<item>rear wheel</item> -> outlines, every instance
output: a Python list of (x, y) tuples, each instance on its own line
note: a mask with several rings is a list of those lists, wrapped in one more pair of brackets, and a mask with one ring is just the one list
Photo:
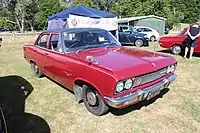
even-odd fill
[(89, 112), (93, 113), (92, 114), (100, 116), (101, 115), (105, 114), (108, 110), (108, 106), (105, 104), (100, 95), (96, 90), (91, 87), (89, 87), (87, 86), (83, 91), (83, 100), (85, 105)]
[(156, 37), (155, 36), (151, 36), (150, 39), (150, 41), (154, 42), (155, 40), (156, 42)]
[(171, 50), (174, 55), (179, 55), (182, 51), (182, 49), (180, 45), (174, 45)]
[(43, 75), (42, 71), (40, 69), (37, 64), (33, 63), (31, 63), (31, 68), (35, 76), (41, 78)]
[(143, 45), (144, 43), (142, 39), (137, 39), (135, 42), (135, 46), (138, 47), (144, 46)]

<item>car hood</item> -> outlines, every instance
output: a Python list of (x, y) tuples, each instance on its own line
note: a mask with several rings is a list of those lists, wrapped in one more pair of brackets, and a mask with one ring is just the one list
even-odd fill
[(152, 52), (137, 49), (133, 48), (121, 47), (112, 47), (108, 48), (96, 48), (88, 50), (85, 50), (77, 54), (76, 58), (79, 60), (86, 62), (86, 57), (88, 56), (92, 56), (97, 63), (98, 61), (98, 64), (95, 63), (90, 65), (101, 69), (102, 70), (103, 70), (111, 72), (117, 79), (124, 79), (130, 77), (137, 76), (155, 71), (156, 71), (169, 65), (176, 62), (176, 60), (172, 57), (167, 56)]

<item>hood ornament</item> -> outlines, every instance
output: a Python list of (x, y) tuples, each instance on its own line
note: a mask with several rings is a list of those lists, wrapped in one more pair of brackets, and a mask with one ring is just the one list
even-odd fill
[(98, 60), (95, 60), (93, 56), (86, 56), (86, 61), (90, 64), (88, 65), (93, 64), (97, 64), (98, 65), (99, 64)]

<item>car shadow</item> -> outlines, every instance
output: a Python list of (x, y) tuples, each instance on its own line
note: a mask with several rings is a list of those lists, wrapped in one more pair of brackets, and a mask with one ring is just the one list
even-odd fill
[(15, 75), (11, 75), (11, 76), (0, 77), (0, 105), (3, 111), (7, 127), (8, 133), (50, 133), (50, 128), (47, 122), (42, 118), (36, 115), (28, 113), (25, 112), (25, 102), (26, 98), (30, 95), (33, 90), (33, 88), (31, 84), (25, 79), (19, 76)]
[(66, 90), (72, 94), (74, 95), (74, 92), (68, 88), (67, 88), (54, 80), (49, 77), (48, 77), (45, 75), (43, 76), (47, 78), (47, 79), (61, 87), (61, 88)]
[(140, 110), (142, 107), (146, 107), (153, 103), (158, 99), (163, 97), (163, 94), (164, 96), (167, 92), (168, 94), (169, 88), (166, 88), (164, 89), (160, 92), (160, 94), (149, 100), (145, 100), (130, 106), (120, 109), (110, 108), (110, 112), (114, 115), (119, 116), (124, 115), (131, 112), (136, 110)]

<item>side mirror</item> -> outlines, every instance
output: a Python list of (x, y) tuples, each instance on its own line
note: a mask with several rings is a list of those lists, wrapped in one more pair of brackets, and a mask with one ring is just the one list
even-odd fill
[(98, 64), (100, 63), (96, 60), (95, 60), (93, 56), (86, 56), (86, 60), (89, 64), (89, 65), (94, 64)]

